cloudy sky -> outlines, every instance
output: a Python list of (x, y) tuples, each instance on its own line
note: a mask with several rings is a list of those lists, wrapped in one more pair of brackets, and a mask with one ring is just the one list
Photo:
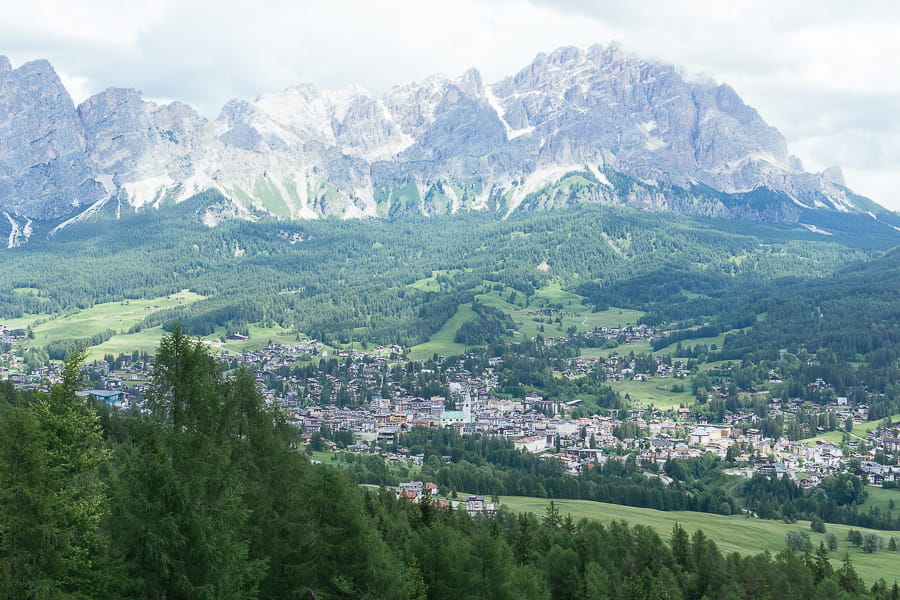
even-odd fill
[(791, 152), (800, 157), (809, 171), (839, 164), (850, 187), (895, 210), (900, 210), (900, 20), (900, 4), (891, 0), (733, 0), (729, 2), (665, 0), (454, 0), (448, 3), (425, 0), (256, 0), (148, 0), (119, 4), (106, 0), (5, 2), (0, 30), (0, 54), (6, 54), (15, 66), (42, 57), (51, 60), (77, 102), (110, 86), (139, 88), (150, 100), (184, 100), (212, 119), (229, 97), (251, 98), (307, 81), (327, 90), (358, 83), (377, 93), (440, 72), (455, 76), (476, 65), (490, 83), (527, 65), (537, 53), (566, 45), (582, 47), (619, 40), (626, 51), (681, 66), (687, 74), (702, 74), (728, 84), (786, 136)]

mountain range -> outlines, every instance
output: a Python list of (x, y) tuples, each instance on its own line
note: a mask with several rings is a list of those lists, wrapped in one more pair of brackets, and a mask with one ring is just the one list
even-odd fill
[(41, 59), (13, 69), (7, 58), (0, 56), (0, 206), (12, 247), (28, 239), (40, 223), (50, 232), (102, 211), (112, 215), (164, 207), (213, 188), (229, 200), (198, 215), (210, 227), (227, 217), (286, 219), (392, 217), (408, 214), (430, 215), (480, 209), (505, 217), (516, 211), (571, 206), (583, 203), (624, 204), (647, 210), (673, 211), (688, 215), (801, 224), (818, 233), (838, 215), (862, 215), (872, 227), (900, 229), (900, 216), (849, 190), (838, 167), (811, 174), (788, 152), (784, 137), (727, 85), (685, 76), (674, 66), (637, 58), (612, 45), (561, 49), (539, 56), (516, 74), (487, 85), (475, 68), (455, 80), (439, 74), (377, 96), (358, 86), (324, 92), (307, 83), (251, 100), (230, 100), (215, 120), (207, 120), (185, 103), (155, 104), (133, 89), (110, 88), (76, 106), (50, 63)]

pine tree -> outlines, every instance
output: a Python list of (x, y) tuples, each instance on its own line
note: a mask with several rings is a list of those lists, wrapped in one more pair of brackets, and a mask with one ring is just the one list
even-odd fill
[(820, 546), (816, 552), (813, 568), (816, 583), (828, 578), (832, 575), (833, 569), (829, 561), (828, 551), (823, 542), (820, 542)]
[(689, 536), (685, 530), (677, 521), (673, 527), (673, 529), (670, 540), (670, 544), (673, 556), (678, 564), (686, 571), (690, 571), (693, 563)]
[(144, 597), (183, 599), (206, 597), (236, 599), (256, 597), (256, 586), (263, 573), (263, 561), (249, 559), (249, 535), (245, 527), (248, 515), (242, 490), (246, 468), (240, 457), (238, 432), (244, 421), (238, 401), (229, 395), (216, 363), (199, 341), (189, 339), (177, 324), (162, 340), (153, 366), (153, 380), (148, 399), (161, 423), (151, 423), (133, 448), (122, 448), (121, 455), (126, 466), (116, 504), (114, 532), (132, 567), (131, 573)]
[(108, 542), (100, 527), (108, 511), (108, 499), (99, 471), (108, 460), (95, 411), (74, 394), (79, 385), (84, 352), (75, 352), (64, 362), (62, 383), (55, 385), (49, 394), (40, 394), (30, 402), (0, 408), (0, 569), (0, 598), (72, 598), (103, 594), (103, 572)]
[(562, 518), (558, 508), (552, 499), (550, 503), (545, 510), (545, 515), (543, 518), (543, 523), (550, 528), (558, 528), (562, 522)]
[(846, 554), (842, 560), (842, 565), (836, 573), (839, 584), (844, 591), (854, 594), (863, 592), (865, 588), (863, 583), (857, 574), (850, 559), (849, 554)]

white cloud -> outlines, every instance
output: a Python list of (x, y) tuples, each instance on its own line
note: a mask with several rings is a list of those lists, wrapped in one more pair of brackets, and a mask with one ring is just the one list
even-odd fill
[(900, 50), (900, 3), (866, 0), (850, 3), (833, 0), (736, 0), (720, 3), (703, 0), (612, 2), (581, 0), (458, 0), (452, 3), (346, 0), (262, 0), (252, 3), (233, 0), (146, 0), (139, 3), (110, 3), (104, 0), (54, 1), (6, 6), (0, 28), (1, 49), (15, 64), (42, 57), (54, 63), (76, 100), (111, 86), (136, 87), (152, 99), (180, 99), (212, 118), (230, 97), (250, 98), (306, 81), (328, 89), (358, 83), (378, 93), (440, 71), (455, 76), (476, 65), (488, 82), (513, 74), (539, 53), (565, 45), (586, 46), (618, 40), (631, 52), (679, 65), (688, 73), (702, 73), (729, 84), (787, 137), (790, 149), (814, 169), (840, 164), (850, 186), (897, 210), (900, 202), (889, 186), (896, 184), (892, 166), (900, 164), (895, 111), (900, 102), (900, 78), (894, 73)]

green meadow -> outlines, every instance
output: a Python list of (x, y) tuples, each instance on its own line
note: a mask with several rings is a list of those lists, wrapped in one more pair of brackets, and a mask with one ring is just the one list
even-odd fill
[(35, 338), (28, 343), (35, 346), (45, 346), (55, 340), (88, 338), (110, 329), (117, 332), (110, 340), (88, 349), (88, 359), (100, 358), (107, 353), (116, 354), (138, 350), (150, 352), (155, 349), (162, 334), (161, 327), (149, 328), (138, 333), (128, 334), (129, 329), (143, 320), (154, 311), (191, 303), (205, 298), (187, 289), (169, 296), (146, 299), (127, 299), (120, 301), (103, 303), (84, 309), (74, 310), (52, 315), (33, 315), (12, 319), (5, 319), (0, 315), (0, 322), (11, 328), (31, 328)]
[[(563, 290), (559, 283), (552, 283), (540, 289), (525, 302), (524, 294), (516, 293), (515, 304), (508, 302), (512, 289), (507, 289), (502, 292), (493, 290), (476, 296), (479, 301), (507, 313), (515, 323), (520, 334), (520, 339), (530, 339), (539, 334), (545, 337), (564, 336), (573, 326), (578, 333), (601, 327), (618, 327), (635, 324), (644, 313), (636, 310), (613, 308), (600, 312), (593, 312), (590, 306), (583, 304), (584, 297)], [(545, 309), (551, 309), (562, 306), (559, 313), (554, 313), (552, 317), (533, 314)]]
[[(676, 522), (690, 532), (700, 529), (724, 551), (751, 554), (765, 552), (777, 553), (785, 548), (785, 534), (791, 530), (799, 530), (808, 534), (815, 549), (826, 535), (810, 530), (808, 521), (799, 521), (793, 524), (786, 524), (779, 521), (756, 519), (738, 515), (726, 516), (684, 511), (668, 512), (581, 500), (556, 500), (554, 502), (562, 515), (569, 514), (577, 520), (584, 518), (603, 522), (622, 520), (651, 527), (667, 540)], [(827, 524), (826, 532), (835, 533), (840, 541), (838, 549), (830, 554), (833, 566), (838, 567), (845, 553), (849, 554), (858, 573), (869, 585), (882, 577), (890, 584), (900, 579), (900, 552), (892, 552), (885, 549), (868, 555), (845, 540), (851, 526)], [(540, 516), (544, 514), (551, 499), (511, 496), (501, 496), (501, 504), (516, 512), (529, 512)], [(854, 528), (863, 533), (875, 533), (885, 539), (885, 546), (891, 536), (900, 538), (900, 533)]]
[[(671, 378), (652, 378), (645, 381), (628, 380), (609, 383), (612, 388), (623, 396), (628, 393), (632, 401), (641, 401), (645, 409), (651, 404), (659, 409), (677, 408), (682, 405), (688, 406), (696, 400), (691, 393), (690, 377), (679, 379)], [(685, 391), (681, 392), (674, 392), (671, 388), (676, 384), (682, 386)]]
[(426, 342), (413, 347), (410, 353), (410, 357), (415, 360), (424, 360), (430, 358), (435, 354), (448, 356), (465, 352), (465, 345), (455, 342), (455, 336), (461, 325), (467, 321), (475, 319), (477, 315), (472, 309), (470, 303), (460, 305), (455, 314)]
[[(821, 434), (813, 437), (802, 440), (805, 445), (810, 446), (814, 445), (818, 440), (836, 443), (841, 443), (843, 439), (844, 433), (843, 429), (839, 429)], [(868, 433), (881, 425), (883, 419), (867, 422), (860, 424), (854, 424), (850, 436), (858, 438), (865, 438)], [(890, 416), (891, 421), (895, 423), (900, 421), (900, 414)]]
[[(527, 302), (523, 294), (516, 293), (515, 304), (508, 301), (513, 290), (508, 288), (503, 291), (491, 290), (476, 295), (477, 301), (502, 311), (511, 317), (518, 331), (518, 340), (528, 340), (540, 335), (544, 337), (566, 336), (573, 326), (578, 333), (601, 327), (617, 327), (633, 324), (645, 313), (633, 310), (614, 308), (601, 312), (593, 312), (589, 306), (582, 304), (583, 297), (564, 291), (558, 283), (552, 283), (537, 291)], [(461, 304), (453, 316), (427, 342), (412, 347), (410, 357), (419, 360), (430, 358), (434, 354), (447, 356), (462, 353), (465, 349), (465, 345), (454, 342), (457, 331), (462, 324), (477, 317), (469, 304)], [(452, 276), (453, 272), (435, 272), (429, 277), (418, 280), (409, 286), (424, 291), (433, 291), (441, 288), (436, 278), (441, 274)], [(643, 342), (620, 347), (619, 351), (650, 352), (649, 343)], [(617, 351), (616, 349), (585, 349), (584, 356), (607, 356)], [(561, 313), (555, 313), (553, 317), (537, 315), (540, 310), (562, 305)], [(560, 316), (560, 323), (555, 319)]]
[(88, 308), (47, 316), (37, 316), (29, 324), (34, 334), (34, 345), (45, 345), (55, 340), (89, 337), (110, 329), (122, 334), (143, 320), (153, 311), (195, 302), (204, 298), (200, 295), (185, 290), (166, 297), (147, 299), (126, 299), (121, 301), (102, 303)]

